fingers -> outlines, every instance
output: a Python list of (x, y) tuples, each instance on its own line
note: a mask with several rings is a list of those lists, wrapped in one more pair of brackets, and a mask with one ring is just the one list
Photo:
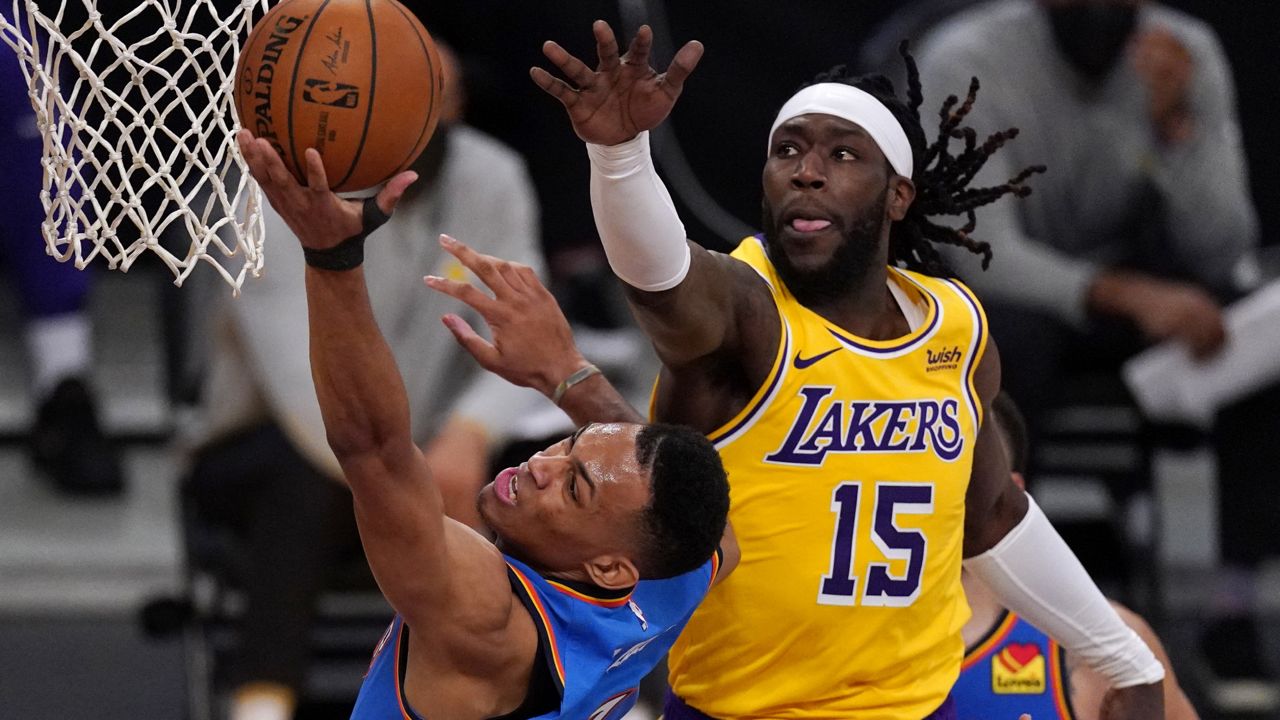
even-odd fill
[(329, 189), (327, 178), (320, 153), (315, 148), (307, 148), (304, 152), (304, 158), (308, 188), (314, 192), (327, 193)]
[(583, 62), (571, 54), (556, 42), (548, 40), (543, 46), (543, 53), (564, 75), (580, 89), (591, 85), (595, 73)]
[(697, 66), (704, 52), (704, 47), (701, 42), (694, 40), (687, 43), (677, 52), (663, 78), (663, 82), (676, 94), (681, 93), (685, 81)]
[(627, 52), (622, 61), (628, 65), (642, 67), (647, 67), (649, 63), (649, 57), (652, 47), (652, 29), (647, 25), (642, 25), (631, 42)]
[[(496, 268), (508, 286), (513, 290), (525, 293), (535, 290), (541, 286), (531, 268), (525, 265), (499, 260), (496, 264)], [(529, 279), (532, 278), (532, 285)]]
[(442, 322), (451, 333), (460, 346), (475, 358), (480, 365), (487, 369), (494, 366), (499, 358), (499, 354), (496, 348), (475, 332), (473, 328), (462, 318), (453, 314), (447, 314), (442, 317)]
[(456, 258), (469, 270), (473, 273), (500, 298), (508, 294), (511, 287), (500, 271), (501, 266), (510, 264), (505, 261), (495, 257), (479, 253), (449, 235), (440, 235), (440, 243), (442, 247)]
[(1227, 338), (1225, 327), (1221, 324), (1213, 324), (1202, 328), (1190, 338), (1191, 349), (1194, 358), (1201, 361), (1209, 359), (1216, 355), (1225, 345)]
[(541, 89), (556, 98), (567, 108), (572, 107), (579, 99), (577, 91), (562, 80), (553, 76), (541, 67), (531, 67), (530, 72), (530, 77)]
[(433, 276), (425, 276), (424, 283), (431, 289), (454, 298), (469, 306), (486, 317), (499, 308), (498, 303), (471, 284)]
[(596, 40), (599, 72), (609, 72), (619, 67), (620, 61), (617, 42), (611, 27), (604, 20), (598, 20), (593, 23), (593, 33)]
[(379, 208), (388, 215), (392, 214), (406, 190), (418, 179), (418, 174), (414, 171), (406, 171), (398, 174), (389, 181), (378, 194), (376, 202)]
[(255, 173), (260, 183), (266, 183), (281, 191), (301, 187), (290, 171), (285, 166), (281, 158), (267, 140), (259, 138), (254, 141), (256, 155), (263, 170), (262, 177)]

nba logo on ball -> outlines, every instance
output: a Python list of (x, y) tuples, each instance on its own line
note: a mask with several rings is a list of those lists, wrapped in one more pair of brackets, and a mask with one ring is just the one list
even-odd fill
[(355, 108), (359, 103), (359, 90), (356, 86), (348, 84), (315, 79), (307, 79), (303, 97), (304, 101), (330, 106), (348, 108)]
[(435, 129), (443, 99), (442, 66), (433, 40), (414, 15), (395, 0), (283, 0), (256, 23), (238, 56), (236, 109), (241, 125), (272, 144), (294, 176), (305, 184), (304, 153), (309, 146), (320, 151), (330, 187), (337, 192), (374, 187), (409, 167), (425, 148)]

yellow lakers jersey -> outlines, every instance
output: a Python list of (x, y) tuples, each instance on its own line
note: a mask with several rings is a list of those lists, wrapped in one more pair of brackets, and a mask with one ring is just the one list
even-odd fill
[(856, 337), (799, 304), (781, 282), (758, 239), (748, 237), (732, 255), (754, 267), (769, 284), (782, 321), (781, 336), (771, 374), (745, 409), (710, 437), (721, 453), (731, 484), (730, 518), (741, 549), (741, 565), (708, 595), (670, 653), (672, 688), (690, 705), (716, 718), (839, 718), (920, 720), (942, 704), (958, 675), (964, 650), (960, 631), (969, 614), (960, 583), (965, 498), (982, 411), (972, 379), (985, 348), (987, 329), (983, 310), (968, 289), (957, 282), (890, 268), (890, 281), (916, 305), (926, 309), (923, 320), (905, 337), (883, 342)]

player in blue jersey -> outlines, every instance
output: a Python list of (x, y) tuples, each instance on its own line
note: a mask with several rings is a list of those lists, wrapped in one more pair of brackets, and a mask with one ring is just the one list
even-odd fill
[[(406, 395), (393, 357), (378, 328), (369, 303), (361, 264), (364, 238), (383, 222), (415, 175), (403, 172), (363, 204), (330, 193), (318, 152), (306, 150), (307, 186), (297, 183), (268, 143), (243, 131), (237, 141), (252, 173), (304, 247), (312, 371), (329, 441), (351, 489), (362, 542), (375, 577), (397, 615), (375, 653), (352, 718), (562, 718), (618, 719), (634, 703), (636, 685), (669, 647), (721, 569), (735, 562), (733, 548), (718, 551), (726, 524), (728, 486), (720, 460), (707, 440), (687, 428), (631, 423), (586, 424), (573, 435), (498, 475), (479, 495), (477, 508), (496, 536), (496, 545), (445, 515), (441, 494), (411, 437)], [(516, 360), (549, 357), (557, 361), (536, 366), (557, 375), (537, 382), (577, 421), (617, 417), (617, 395), (594, 395), (590, 367), (572, 348), (555, 345), (566, 333), (545, 332), (543, 344), (512, 355)], [(505, 275), (452, 240), (441, 238), (500, 297), (541, 288), (529, 269), (507, 266)]]
[[(960, 720), (975, 720), (1029, 713), (1034, 720), (1104, 720), (1109, 717), (1102, 701), (1110, 685), (1105, 678), (1079, 661), (1042, 631), (1006, 608), (980, 580), (968, 572), (962, 574), (962, 583), (973, 615), (963, 628), (966, 651), (961, 674), (952, 692)], [(1170, 720), (1198, 720), (1196, 712), (1180, 687), (1161, 641), (1141, 616), (1114, 602), (1117, 613), (1151, 648), (1166, 670), (1164, 685), (1164, 717)], [(1002, 393), (993, 402), (991, 416), (1010, 461), (1014, 482), (1025, 488), (1023, 474), (1029, 453), (1025, 423), (1010, 397)]]

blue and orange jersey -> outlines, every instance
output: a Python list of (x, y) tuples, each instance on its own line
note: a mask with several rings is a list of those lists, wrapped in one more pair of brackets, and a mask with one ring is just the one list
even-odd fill
[[(609, 597), (540, 576), (521, 561), (506, 556), (512, 591), (530, 614), (538, 630), (544, 661), (560, 696), (560, 709), (531, 719), (618, 720), (636, 704), (638, 683), (664, 656), (711, 585), (720, 566), (719, 552), (711, 560), (692, 572), (666, 579), (641, 581), (629, 592)], [(402, 690), (408, 656), (408, 628), (397, 615), (378, 644), (352, 714), (352, 720), (434, 720), (430, 708), (411, 708)]]
[(918, 323), (900, 339), (879, 340), (857, 337), (800, 304), (782, 283), (759, 238), (747, 238), (732, 255), (755, 269), (769, 286), (781, 324), (772, 372), (740, 414), (711, 434), (728, 472), (731, 496), (730, 518), (742, 552), (739, 567), (711, 592), (673, 648), (670, 663), (672, 688), (691, 706), (722, 719), (855, 717), (873, 720), (918, 720), (940, 707), (958, 676), (964, 645), (960, 632), (969, 614), (960, 581), (965, 501), (982, 410), (973, 380), (989, 337), (983, 310), (969, 289), (958, 282), (889, 267), (888, 282), (899, 302), (918, 310)]
[(1006, 611), (995, 627), (966, 653), (960, 677), (952, 691), (960, 720), (983, 720), (1000, 717), (1014, 718), (1027, 712), (1036, 720), (1074, 720), (1069, 694), (1070, 685), (1063, 648), (1044, 633), (1013, 613)]

